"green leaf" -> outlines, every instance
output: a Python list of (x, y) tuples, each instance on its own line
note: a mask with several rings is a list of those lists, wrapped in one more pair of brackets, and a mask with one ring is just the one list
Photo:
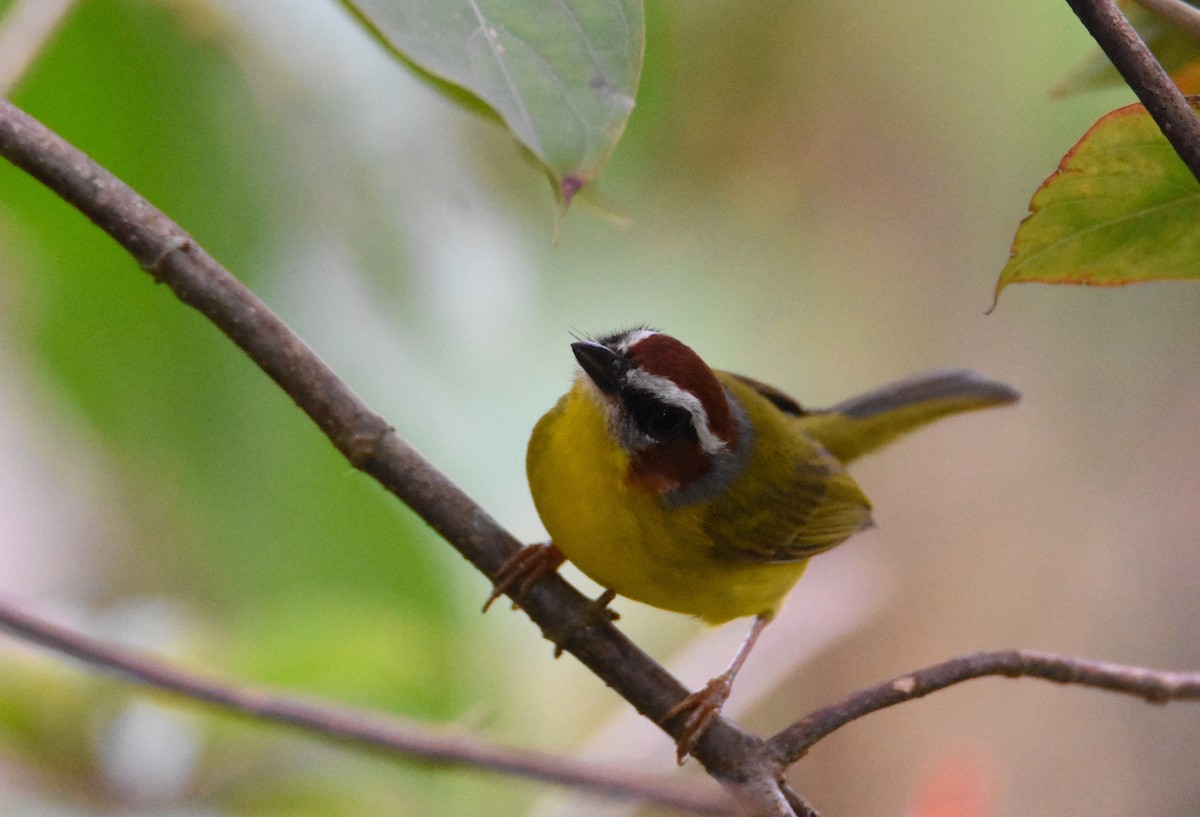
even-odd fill
[(549, 173), (564, 203), (582, 186), (595, 178), (612, 152), (632, 110), (641, 68), (644, 43), (644, 15), (640, 0), (352, 0), (342, 2), (396, 55), (434, 82), (435, 86), (456, 100), (479, 103), (496, 114)]
[[(1010, 258), (997, 283), (996, 298), (1009, 283), (1032, 282), (1116, 286), (1153, 280), (1200, 278), (1200, 186), (1176, 154), (1142, 105), (1131, 105), (1112, 112), (1100, 119), (1066, 155), (1058, 168), (1033, 195), (1029, 215), (1017, 229)], [(1189, 97), (1193, 109), (1200, 108), (1200, 97)]]

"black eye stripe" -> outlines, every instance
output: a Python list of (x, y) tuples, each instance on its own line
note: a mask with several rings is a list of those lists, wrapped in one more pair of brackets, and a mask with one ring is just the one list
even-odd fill
[(691, 413), (686, 409), (647, 392), (636, 389), (628, 389), (621, 392), (621, 397), (627, 412), (639, 430), (659, 443), (682, 438), (697, 440)]

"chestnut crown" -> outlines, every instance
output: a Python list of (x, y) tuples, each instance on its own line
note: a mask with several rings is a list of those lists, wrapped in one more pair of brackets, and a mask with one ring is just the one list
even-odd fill
[(715, 459), (733, 454), (743, 433), (728, 393), (714, 373), (694, 351), (677, 339), (649, 328), (641, 327), (572, 344), (572, 351), (609, 418), (610, 430), (618, 443), (631, 455), (631, 477), (663, 493), (678, 489), (708, 473)]

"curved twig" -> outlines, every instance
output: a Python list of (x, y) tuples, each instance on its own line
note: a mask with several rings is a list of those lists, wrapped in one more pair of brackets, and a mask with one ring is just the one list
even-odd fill
[(1130, 23), (1111, 0), (1066, 0), (1069, 5), (1138, 97), (1189, 170), (1200, 182), (1200, 122), (1187, 101)]
[(766, 747), (774, 763), (783, 768), (799, 760), (815, 743), (850, 722), (881, 709), (918, 698), (963, 681), (989, 676), (1013, 678), (1032, 677), (1064, 684), (1078, 685), (1131, 695), (1158, 704), (1176, 700), (1200, 700), (1200, 672), (1157, 671), (1134, 666), (1114, 664), (1029, 650), (1014, 650), (975, 653), (952, 659), (849, 694), (840, 701), (809, 714), (769, 739)]
[(6, 601), (0, 599), (0, 629), (148, 687), (218, 707), (226, 712), (296, 727), (345, 743), (360, 745), (424, 762), (473, 767), (586, 790), (614, 798), (630, 799), (695, 813), (718, 815), (731, 813), (734, 805), (723, 792), (619, 770), (604, 769), (542, 753), (488, 744), (472, 736), (440, 731), (392, 716), (335, 706), (259, 688), (246, 687), (212, 679), (47, 622)]

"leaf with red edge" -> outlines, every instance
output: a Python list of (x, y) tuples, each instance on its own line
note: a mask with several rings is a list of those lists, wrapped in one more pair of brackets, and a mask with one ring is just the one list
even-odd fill
[[(996, 299), (1007, 284), (1029, 282), (1115, 286), (1154, 280), (1200, 278), (1200, 185), (1171, 147), (1142, 105), (1130, 105), (1103, 116), (1066, 155), (1057, 169), (1036, 191), (1030, 205), (1030, 215), (1019, 225), (1008, 262), (997, 281)], [(1190, 97), (1192, 109), (1200, 109), (1200, 98)]]

